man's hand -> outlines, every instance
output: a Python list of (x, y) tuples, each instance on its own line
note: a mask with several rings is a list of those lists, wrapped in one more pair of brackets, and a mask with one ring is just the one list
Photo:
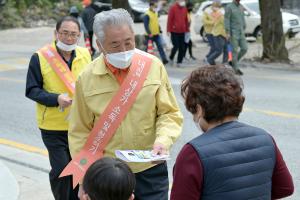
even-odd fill
[(72, 100), (68, 95), (64, 94), (60, 94), (58, 97), (58, 101), (59, 107), (63, 109), (71, 105), (72, 104)]
[(226, 34), (226, 40), (229, 41), (230, 39), (230, 34)]
[(84, 194), (83, 188), (82, 184), (79, 184), (78, 197), (80, 200)]
[[(155, 144), (154, 142), (152, 153), (154, 155), (165, 155), (169, 154), (169, 152), (163, 144), (156, 142)], [(163, 161), (153, 161), (152, 164), (159, 164), (165, 162)]]
[(169, 153), (168, 149), (162, 144), (157, 142), (155, 143), (154, 143), (153, 147), (152, 154), (157, 155), (167, 155)]
[(80, 200), (89, 200), (90, 199), (88, 195), (88, 193), (87, 195), (83, 189), (83, 187), (81, 183), (79, 186), (78, 197)]

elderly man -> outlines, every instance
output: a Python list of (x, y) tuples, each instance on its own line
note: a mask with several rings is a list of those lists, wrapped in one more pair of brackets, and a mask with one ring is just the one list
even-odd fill
[(56, 200), (63, 200), (78, 199), (76, 193), (72, 190), (71, 183), (71, 177), (67, 177), (59, 179), (58, 176), (71, 159), (69, 151), (67, 131), (68, 129), (68, 117), (74, 91), (75, 80), (78, 75), (87, 64), (91, 62), (91, 57), (89, 52), (86, 48), (78, 47), (77, 43), (80, 37), (80, 29), (79, 22), (73, 17), (68, 16), (63, 18), (57, 22), (54, 34), (56, 39), (51, 45), (47, 45), (39, 50), (31, 58), (27, 74), (26, 91), (26, 96), (32, 100), (37, 102), (37, 108), (36, 113), (38, 126), (41, 131), (43, 141), (48, 151), (51, 168), (50, 174), (49, 174), (51, 189)]
[[(243, 75), (242, 71), (239, 69), (238, 62), (246, 53), (248, 48), (247, 43), (245, 36), (244, 30), (246, 26), (244, 15), (244, 10), (242, 6), (240, 4), (240, 0), (233, 0), (233, 2), (228, 5), (227, 6), (225, 10), (225, 17), (224, 21), (225, 29), (227, 37), (227, 40), (229, 40), (233, 47), (233, 55), (232, 66), (236, 74), (241, 75)], [(240, 47), (240, 52), (239, 50)]]
[[(71, 154), (73, 159), (62, 175), (69, 174), (69, 169), (74, 175), (75, 184), (81, 179), (89, 165), (102, 156), (115, 157), (115, 150), (152, 150), (154, 154), (164, 155), (168, 153), (171, 146), (180, 134), (182, 127), (182, 115), (177, 104), (175, 96), (162, 62), (154, 56), (136, 49), (134, 40), (133, 21), (128, 12), (123, 9), (114, 9), (100, 13), (95, 16), (94, 31), (97, 38), (97, 44), (102, 54), (92, 62), (80, 76), (76, 84), (76, 89), (74, 101), (72, 108), (69, 132), (69, 142)], [(151, 200), (156, 199), (167, 200), (169, 187), (166, 161), (159, 163), (128, 163), (135, 175), (137, 184), (134, 191), (136, 199)]]

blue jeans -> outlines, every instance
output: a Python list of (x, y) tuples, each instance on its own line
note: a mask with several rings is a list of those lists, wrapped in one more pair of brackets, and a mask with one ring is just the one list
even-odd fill
[[(217, 64), (215, 62), (215, 59), (219, 57), (222, 53), (226, 51), (227, 53), (226, 46), (226, 39), (222, 36), (213, 36), (213, 40), (214, 46), (213, 52), (207, 57), (207, 60), (209, 64), (213, 65)], [(227, 61), (227, 58), (225, 57), (223, 57), (223, 63), (225, 58)], [(226, 52), (225, 54), (227, 54)]]
[[(167, 60), (166, 55), (163, 48), (162, 44), (162, 40), (160, 35), (155, 35), (151, 38), (152, 40), (156, 45), (159, 52), (160, 56), (162, 60), (162, 61), (166, 61)], [(147, 43), (145, 44), (148, 44), (149, 37), (148, 39), (147, 37)]]
[(207, 55), (206, 54), (206, 58), (210, 56), (211, 53), (215, 50), (213, 36), (212, 34), (206, 34), (206, 37), (208, 41), (208, 43), (210, 47), (210, 49)]

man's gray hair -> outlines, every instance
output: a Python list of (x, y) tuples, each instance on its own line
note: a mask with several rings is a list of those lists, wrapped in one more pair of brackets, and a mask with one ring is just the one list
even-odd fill
[(94, 19), (93, 30), (97, 38), (101, 43), (103, 42), (105, 38), (105, 34), (104, 31), (107, 26), (114, 25), (118, 25), (116, 26), (127, 24), (132, 31), (133, 31), (133, 27), (134, 23), (132, 18), (129, 13), (124, 9), (121, 8), (117, 9), (113, 9), (108, 11), (104, 11), (100, 13), (97, 14)]

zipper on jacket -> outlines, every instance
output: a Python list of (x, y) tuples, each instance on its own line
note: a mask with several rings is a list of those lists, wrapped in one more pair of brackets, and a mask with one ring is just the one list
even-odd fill
[(42, 122), (40, 123), (43, 123), (44, 122), (45, 114), (47, 110), (47, 106), (46, 105), (42, 115)]

